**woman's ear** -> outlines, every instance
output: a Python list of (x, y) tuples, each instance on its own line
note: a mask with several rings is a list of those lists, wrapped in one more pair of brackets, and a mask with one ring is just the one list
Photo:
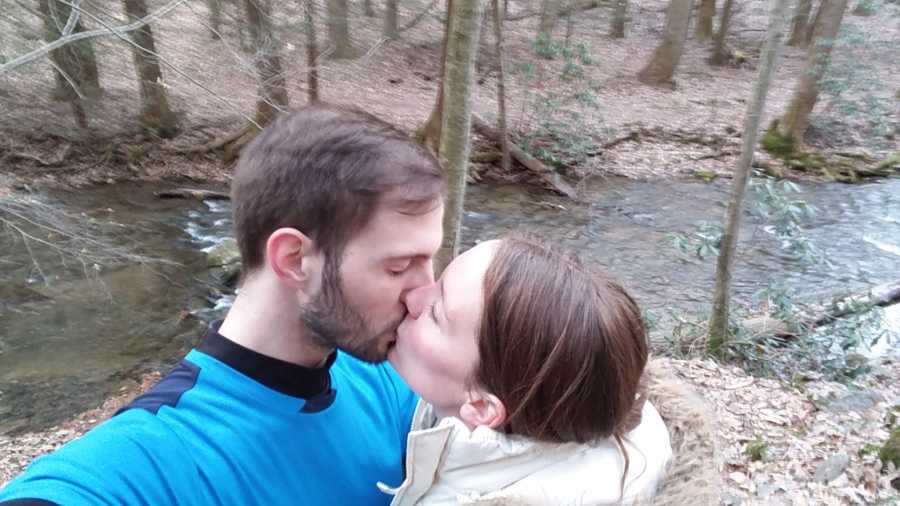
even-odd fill
[(276, 230), (270, 234), (266, 244), (266, 261), (278, 280), (294, 289), (310, 294), (315, 292), (318, 288), (318, 281), (320, 277), (322, 263), (314, 243), (308, 236), (295, 229), (284, 227)]
[(486, 426), (493, 429), (500, 427), (506, 420), (506, 409), (502, 401), (494, 395), (483, 391), (477, 391), (470, 394), (469, 399), (466, 403), (461, 406), (459, 415), (461, 420), (473, 429), (478, 426)]

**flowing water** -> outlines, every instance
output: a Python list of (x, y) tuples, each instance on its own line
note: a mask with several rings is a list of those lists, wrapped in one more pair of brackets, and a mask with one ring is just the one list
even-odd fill
[[(45, 195), (41, 199), (76, 215), (111, 222), (111, 241), (136, 248), (141, 254), (172, 260), (178, 264), (123, 265), (100, 269), (69, 260), (64, 264), (59, 255), (34, 243), (30, 250), (9, 230), (0, 232), (0, 433), (47, 427), (96, 404), (119, 387), (121, 381), (146, 370), (170, 365), (192, 346), (205, 324), (190, 314), (209, 320), (223, 315), (229, 300), (212, 286), (204, 251), (230, 236), (229, 204), (156, 199), (153, 186), (124, 184), (73, 193)], [(690, 311), (708, 311), (716, 259), (700, 259), (676, 250), (667, 239), (667, 234), (695, 232), (703, 222), (720, 222), (728, 195), (728, 181), (709, 184), (681, 181), (646, 182), (606, 179), (584, 183), (581, 202), (528, 192), (520, 187), (470, 187), (463, 230), (465, 246), (516, 229), (524, 229), (576, 249), (623, 281), (646, 310), (662, 314), (668, 306)], [(817, 301), (836, 293), (858, 290), (900, 278), (900, 178), (859, 185), (820, 184), (802, 186), (802, 198), (820, 210), (807, 226), (806, 236), (834, 265), (830, 270), (811, 267), (785, 256), (761, 219), (749, 211), (745, 217), (733, 283), (737, 303), (750, 304), (759, 290), (776, 284), (793, 288), (803, 300)], [(896, 305), (886, 311), (886, 327), (898, 341), (900, 311)], [(876, 353), (897, 353), (897, 348), (882, 341)]]

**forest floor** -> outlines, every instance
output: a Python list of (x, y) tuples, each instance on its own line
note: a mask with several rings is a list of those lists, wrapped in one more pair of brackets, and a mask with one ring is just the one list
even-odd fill
[[(663, 363), (693, 387), (708, 404), (716, 419), (719, 466), (723, 482), (722, 504), (796, 505), (889, 504), (900, 499), (900, 492), (891, 488), (891, 480), (900, 480), (900, 470), (882, 472), (875, 448), (887, 439), (891, 415), (900, 417), (900, 393), (896, 388), (896, 380), (900, 375), (900, 361), (883, 360), (872, 373), (849, 384), (830, 382), (811, 373), (801, 385), (792, 386), (779, 381), (751, 376), (736, 366), (720, 364), (707, 359), (663, 359)], [(52, 451), (68, 441), (79, 436), (114, 413), (136, 395), (153, 385), (160, 377), (155, 373), (128, 384), (100, 406), (48, 430), (0, 437), (0, 486), (23, 470), (32, 459)]]
[[(656, 46), (664, 21), (666, 2), (655, 0), (633, 6), (626, 39), (610, 39), (607, 34), (609, 8), (584, 10), (559, 20), (552, 45), (544, 48), (549, 60), (536, 54), (534, 15), (505, 23), (509, 124), (513, 135), (556, 158), (562, 172), (575, 182), (589, 175), (619, 175), (633, 178), (710, 177), (730, 174), (739, 155), (743, 120), (757, 73), (756, 68), (767, 21), (767, 2), (760, 0), (741, 2), (727, 43), (736, 58), (725, 68), (708, 65), (708, 45), (690, 39), (672, 84), (658, 89), (640, 84), (635, 77)], [(50, 101), (54, 83), (50, 67), (44, 60), (0, 77), (0, 173), (12, 174), (16, 184), (74, 187), (131, 179), (169, 179), (226, 184), (232, 168), (221, 161), (221, 153), (187, 154), (182, 152), (239, 129), (254, 106), (256, 91), (252, 54), (242, 50), (238, 10), (227, 5), (221, 40), (211, 39), (203, 7), (187, 2), (155, 26), (158, 50), (180, 73), (164, 67), (166, 86), (174, 109), (181, 115), (182, 133), (172, 141), (150, 138), (136, 126), (139, 95), (129, 66), (130, 50), (114, 37), (96, 39), (103, 96), (87, 106), (90, 132), (75, 130), (68, 104)], [(896, 138), (900, 117), (895, 94), (900, 87), (900, 61), (891, 57), (900, 29), (888, 11), (872, 17), (845, 16), (843, 38), (830, 65), (835, 75), (822, 93), (806, 141), (815, 148), (867, 152), (880, 159), (897, 148)], [(428, 117), (437, 93), (442, 28), (437, 6), (397, 42), (380, 38), (380, 20), (356, 14), (352, 37), (361, 57), (347, 61), (320, 59), (320, 95), (323, 100), (359, 106), (412, 132)], [(274, 23), (284, 43), (281, 55), (293, 107), (305, 103), (306, 85), (305, 49), (295, 3), (284, 3)], [(762, 127), (784, 110), (805, 61), (805, 50), (785, 46), (771, 85)], [(490, 121), (496, 116), (496, 68), (490, 23), (484, 24), (473, 110)], [(496, 167), (476, 164), (472, 173), (506, 181), (530, 180), (526, 173), (500, 174)], [(401, 26), (428, 4), (421, 0), (401, 8)], [(530, 8), (514, 0), (508, 4), (513, 18)], [(35, 45), (34, 41), (17, 46), (14, 32), (8, 45), (23, 52)], [(772, 163), (766, 152), (756, 151), (757, 164)]]

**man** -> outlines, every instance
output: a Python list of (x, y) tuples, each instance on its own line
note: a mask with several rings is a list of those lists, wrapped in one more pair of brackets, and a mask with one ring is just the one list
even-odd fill
[(85, 436), (34, 462), (25, 473), (0, 491), (0, 504), (375, 504), (388, 502), (375, 483), (400, 484), (403, 451), (414, 405), (414, 395), (384, 362), (405, 312), (404, 298), (410, 290), (433, 281), (432, 258), (441, 244), (444, 182), (436, 159), (390, 126), (364, 113), (320, 104), (283, 117), (262, 132), (242, 153), (231, 185), (235, 231), (242, 257), (243, 277), (237, 298), (221, 326), (214, 326), (199, 345), (155, 387)]

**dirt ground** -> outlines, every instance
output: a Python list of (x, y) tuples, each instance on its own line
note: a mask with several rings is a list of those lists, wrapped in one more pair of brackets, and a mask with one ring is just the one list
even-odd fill
[[(570, 48), (583, 43), (592, 61), (581, 66), (582, 77), (563, 79), (564, 61), (539, 59), (533, 48), (537, 20), (534, 16), (505, 23), (509, 123), (514, 131), (526, 135), (553, 115), (569, 130), (600, 146), (639, 131), (640, 136), (605, 150), (595, 149), (577, 166), (564, 171), (575, 179), (590, 175), (622, 175), (634, 178), (661, 178), (730, 173), (738, 157), (744, 114), (754, 80), (767, 17), (765, 0), (741, 1), (728, 42), (741, 61), (719, 69), (706, 64), (709, 48), (690, 39), (672, 87), (656, 88), (641, 85), (634, 77), (653, 51), (664, 23), (665, 1), (634, 2), (626, 39), (607, 38), (609, 8), (590, 9), (559, 20), (555, 37), (563, 42), (571, 20)], [(0, 172), (13, 175), (17, 185), (83, 186), (125, 179), (177, 179), (205, 182), (227, 182), (231, 168), (223, 163), (219, 153), (186, 155), (179, 152), (240, 128), (253, 107), (257, 90), (251, 55), (240, 48), (240, 10), (227, 3), (221, 41), (211, 39), (203, 3), (187, 2), (177, 8), (154, 27), (170, 101), (182, 117), (182, 134), (169, 142), (145, 137), (135, 123), (139, 95), (131, 73), (129, 48), (113, 37), (95, 39), (104, 95), (88, 107), (91, 135), (76, 130), (67, 104), (47, 100), (54, 86), (50, 66), (43, 60), (0, 76)], [(338, 62), (323, 56), (320, 67), (321, 99), (360, 106), (411, 132), (424, 121), (433, 106), (437, 89), (441, 27), (439, 2), (422, 21), (393, 42), (380, 38), (380, 21), (355, 12), (352, 35), (361, 58)], [(889, 14), (863, 17), (846, 15), (845, 32), (866, 40), (836, 51), (833, 67), (840, 69), (848, 59), (862, 63), (853, 79), (873, 85), (875, 95), (891, 98), (900, 86), (900, 64), (891, 55), (892, 41), (900, 40), (900, 29)], [(835, 102), (822, 97), (808, 139), (816, 147), (866, 151), (879, 157), (898, 148), (893, 134), (874, 134), (868, 119), (838, 113)], [(281, 52), (293, 107), (305, 104), (306, 82), (305, 51), (296, 4), (279, 5), (274, 21), (283, 42)], [(801, 49), (785, 47), (770, 91), (762, 125), (785, 109), (806, 54)], [(491, 55), (492, 34), (486, 22), (473, 110), (489, 119), (496, 116), (496, 70)], [(4, 35), (13, 51), (24, 52), (39, 43), (21, 27)], [(423, 1), (403, 3), (401, 27), (428, 5)], [(895, 102), (877, 118), (896, 132), (900, 114)], [(515, 0), (508, 3), (511, 16), (533, 10), (533, 6)], [(578, 92), (592, 96), (593, 107), (564, 98)], [(37, 30), (38, 20), (25, 17), (25, 24)], [(840, 95), (845, 98), (861, 92), (850, 89)], [(529, 79), (522, 70), (530, 65), (534, 73)], [(763, 163), (769, 158), (761, 151), (756, 158)], [(557, 108), (550, 101), (565, 101)]]

